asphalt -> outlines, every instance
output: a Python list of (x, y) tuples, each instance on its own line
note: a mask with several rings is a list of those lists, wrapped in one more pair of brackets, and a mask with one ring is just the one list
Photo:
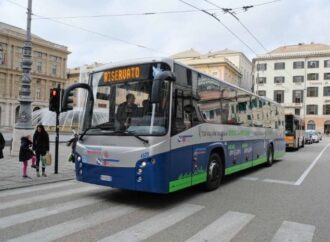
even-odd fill
[(74, 171), (74, 165), (72, 162), (68, 162), (68, 158), (72, 148), (66, 146), (65, 143), (60, 143), (59, 146), (58, 173), (59, 174), (54, 174), (55, 156), (55, 144), (51, 142), (50, 147), (50, 151), (52, 155), (52, 165), (46, 167), (46, 171), (47, 177), (37, 177), (35, 169), (31, 168), (31, 159), (29, 162), (28, 170), (27, 172), (31, 179), (22, 177), (23, 169), (23, 163), (18, 161), (18, 156), (10, 156), (10, 146), (6, 146), (4, 150), (4, 158), (0, 160), (0, 191), (3, 190), (18, 188), (37, 185), (62, 181), (67, 180), (71, 180), (75, 178)]

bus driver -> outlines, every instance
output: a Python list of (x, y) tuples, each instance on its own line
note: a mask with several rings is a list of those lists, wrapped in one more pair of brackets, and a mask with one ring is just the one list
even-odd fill
[(131, 118), (137, 115), (138, 107), (135, 103), (135, 96), (131, 93), (130, 93), (126, 95), (126, 101), (122, 103), (118, 106), (118, 108), (116, 116), (117, 119), (120, 124), (120, 129), (123, 130), (127, 128), (130, 124), (131, 120)]

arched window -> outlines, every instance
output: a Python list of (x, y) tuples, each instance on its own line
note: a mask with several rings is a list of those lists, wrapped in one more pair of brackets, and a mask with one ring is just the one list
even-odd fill
[(4, 51), (2, 46), (0, 43), (0, 65), (3, 64), (4, 64)]
[(315, 130), (316, 126), (314, 121), (313, 120), (309, 120), (307, 124), (307, 129), (310, 130)]

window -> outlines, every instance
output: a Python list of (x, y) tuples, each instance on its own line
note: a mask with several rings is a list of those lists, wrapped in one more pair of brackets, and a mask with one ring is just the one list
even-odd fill
[(304, 61), (295, 61), (297, 62), (293, 62), (293, 69), (303, 69), (304, 67)]
[(285, 79), (285, 77), (283, 76), (275, 76), (274, 79), (274, 83), (284, 83)]
[(316, 105), (307, 105), (307, 114), (310, 115), (317, 115), (318, 113), (318, 106)]
[(56, 75), (57, 69), (57, 65), (53, 63), (51, 69), (51, 71), (52, 75)]
[(4, 64), (4, 51), (1, 44), (0, 45), (0, 65)]
[(318, 68), (319, 66), (319, 61), (308, 61), (308, 68)]
[(307, 129), (311, 130), (315, 130), (316, 124), (315, 126), (315, 122), (313, 120), (309, 120), (307, 124)]
[(324, 66), (325, 68), (330, 67), (330, 60), (324, 60)]
[(257, 64), (257, 71), (266, 71), (267, 69), (267, 64), (265, 63), (261, 63), (263, 64)]
[(324, 105), (323, 106), (323, 115), (330, 115), (330, 104), (326, 104)]
[(300, 115), (300, 110), (301, 109), (297, 108), (295, 110), (295, 115)]
[(318, 80), (319, 78), (319, 74), (317, 73), (310, 73), (308, 74), (307, 75), (307, 80)]
[(275, 71), (276, 70), (280, 70), (285, 69), (285, 63), (283, 62), (278, 62), (280, 63), (275, 63), (274, 66)]
[(266, 96), (266, 91), (264, 90), (260, 91), (259, 90), (257, 94), (260, 96)]
[(330, 80), (330, 73), (324, 73), (324, 80)]
[(256, 81), (258, 85), (259, 84), (263, 84), (266, 83), (266, 77), (257, 77)]
[(34, 52), (35, 56), (36, 57), (41, 58), (42, 56), (42, 52), (36, 51)]
[(37, 62), (36, 65), (37, 72), (40, 73), (42, 72), (42, 62)]
[(284, 91), (282, 90), (275, 90), (274, 93), (274, 101), (278, 102), (279, 103), (283, 103), (284, 101)]
[(318, 97), (318, 87), (307, 87), (307, 97)]
[(296, 83), (300, 83), (304, 82), (304, 76), (293, 76), (293, 82)]
[(303, 90), (293, 90), (293, 97), (292, 102), (295, 103), (302, 103), (303, 101)]
[(323, 96), (330, 96), (330, 86), (327, 86), (325, 87), (324, 88)]
[(189, 69), (175, 63), (174, 68), (176, 75), (176, 83), (180, 85), (186, 86), (189, 85), (191, 86), (191, 71)]

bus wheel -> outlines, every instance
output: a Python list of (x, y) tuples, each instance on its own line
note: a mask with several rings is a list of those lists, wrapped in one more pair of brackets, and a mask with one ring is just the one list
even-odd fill
[(205, 189), (208, 191), (211, 191), (216, 189), (219, 187), (223, 177), (223, 164), (219, 154), (215, 153), (212, 153), (209, 158), (207, 174), (207, 180), (205, 185)]
[(301, 148), (303, 148), (305, 144), (305, 140), (303, 138)]
[(268, 167), (272, 166), (274, 158), (273, 153), (273, 146), (271, 145), (269, 145), (267, 153), (267, 159), (266, 166)]

